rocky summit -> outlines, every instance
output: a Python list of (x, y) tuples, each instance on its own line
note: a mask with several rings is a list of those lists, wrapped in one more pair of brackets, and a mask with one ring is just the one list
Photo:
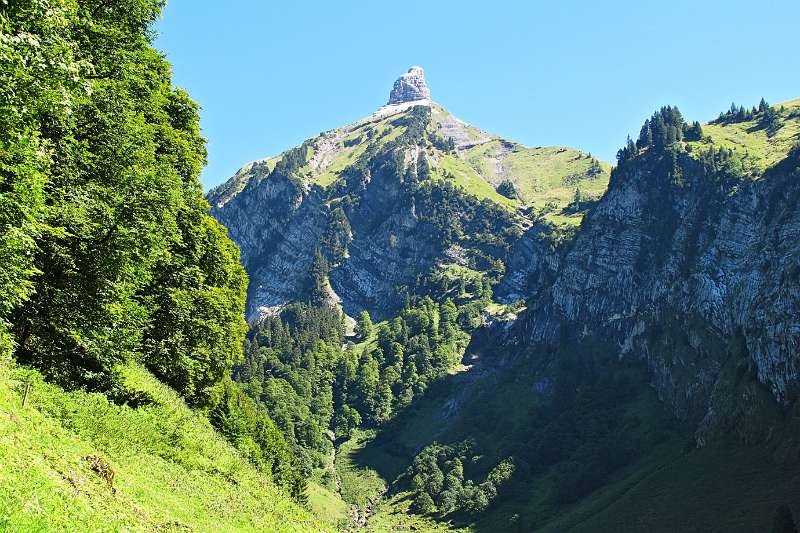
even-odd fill
[(424, 70), (418, 66), (412, 66), (407, 72), (399, 77), (395, 82), (391, 92), (387, 105), (393, 105), (422, 100), (429, 100), (431, 96), (425, 81)]

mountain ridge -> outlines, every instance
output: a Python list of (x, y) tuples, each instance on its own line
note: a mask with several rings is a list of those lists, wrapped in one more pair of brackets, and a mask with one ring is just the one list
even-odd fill
[[(779, 473), (785, 493), (760, 506), (750, 525), (763, 523), (770, 510), (800, 491), (792, 479), (792, 459), (800, 453), (793, 423), (797, 395), (798, 289), (796, 180), (800, 114), (792, 102), (747, 110), (738, 108), (705, 125), (686, 122), (676, 107), (664, 106), (644, 123), (639, 138), (624, 145), (613, 168), (584, 153), (564, 147), (527, 148), (462, 122), (434, 101), (412, 100), (311, 140), (255, 167), (247, 167), (218, 195), (211, 213), (230, 229), (252, 279), (247, 316), (254, 324), (290, 321), (296, 301), (332, 305), (360, 322), (344, 343), (341, 356), (358, 358), (357, 373), (375, 363), (382, 393), (359, 408), (363, 414), (392, 403), (392, 416), (368, 414), (374, 420), (341, 445), (363, 469), (348, 473), (343, 494), (359, 494), (355, 504), (382, 499), (388, 507), (374, 518), (378, 528), (397, 524), (396, 514), (409, 513), (429, 530), (448, 527), (440, 519), (479, 531), (525, 530), (525, 524), (558, 530), (557, 524), (601, 520), (601, 511), (576, 521), (568, 505), (609, 494), (610, 487), (681, 462), (696, 470), (699, 454), (718, 462), (718, 480), (726, 457), (739, 455), (749, 462), (775, 454), (767, 468)], [(391, 381), (425, 353), (435, 353), (437, 314), (433, 312), (431, 338), (410, 342), (404, 326), (419, 306), (436, 309), (456, 308), (463, 337), (441, 354), (440, 362), (460, 350), (462, 360), (408, 396), (406, 380)], [(438, 483), (438, 474), (461, 476), (458, 500)], [(363, 313), (379, 322), (381, 335), (364, 334)], [(746, 506), (744, 492), (725, 491), (726, 499)], [(700, 523), (713, 523), (714, 517), (701, 508), (693, 508)], [(382, 338), (389, 330), (401, 340), (399, 348)], [(669, 489), (689, 495), (683, 478)]]
[[(561, 232), (577, 226), (584, 210), (578, 205), (568, 209), (579, 188), (586, 204), (604, 192), (610, 166), (583, 152), (563, 147), (528, 148), (467, 124), (427, 98), (388, 105), (359, 121), (324, 133), (278, 156), (247, 164), (228, 181), (206, 194), (212, 206), (211, 214), (224, 223), (242, 251), (243, 262), (251, 271), (251, 295), (248, 310), (249, 321), (303, 296), (304, 272), (311, 264), (313, 251), (323, 240), (333, 212), (344, 198), (348, 205), (368, 197), (379, 204), (386, 195), (381, 192), (369, 193), (374, 170), (369, 168), (378, 156), (396, 158), (405, 172), (423, 172), (432, 183), (450, 183), (476, 202), (488, 202), (504, 211), (520, 230), (541, 222), (553, 227), (545, 231)], [(398, 256), (388, 241), (395, 242), (398, 231), (407, 232), (420, 223), (413, 209), (402, 208), (377, 248), (370, 244), (370, 262), (377, 257), (392, 257), (396, 278), (385, 283), (366, 264), (350, 269), (353, 259), (345, 252), (340, 259), (327, 258), (335, 264), (330, 280), (335, 299), (342, 297), (351, 317), (365, 308), (377, 314), (385, 301), (400, 301), (390, 296), (400, 286), (408, 286), (416, 275), (431, 267), (431, 261), (456, 264), (465, 261), (458, 249), (422, 252), (428, 258), (415, 265), (412, 257), (425, 249), (424, 239), (411, 239), (408, 256)], [(400, 186), (397, 194), (408, 195), (407, 185), (385, 182), (386, 192)], [(348, 294), (356, 286), (362, 297), (348, 304)], [(365, 172), (361, 186), (352, 181), (353, 173)], [(357, 247), (360, 233), (348, 233), (343, 240), (354, 239)], [(265, 220), (262, 213), (267, 205), (273, 214), (272, 220)], [(314, 243), (295, 249), (303, 240)], [(414, 141), (402, 140), (415, 135)], [(277, 223), (277, 217), (288, 217)]]

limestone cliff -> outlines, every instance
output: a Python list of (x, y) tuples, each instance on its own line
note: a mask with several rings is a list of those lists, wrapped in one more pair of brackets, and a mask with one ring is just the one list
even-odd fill
[[(569, 148), (529, 148), (500, 138), (465, 123), (431, 101), (421, 68), (413, 67), (394, 84), (388, 105), (360, 121), (325, 133), (281, 155), (245, 165), (232, 178), (208, 194), (214, 216), (229, 228), (230, 236), (239, 246), (251, 280), (247, 314), (249, 321), (304, 296), (313, 255), (318, 248), (329, 258), (331, 295), (351, 316), (366, 308), (375, 316), (389, 316), (434, 273), (483, 275), (508, 260), (525, 271), (530, 269), (515, 242), (521, 234), (555, 233), (578, 224), (583, 212), (564, 213), (578, 185), (590, 195), (600, 196), (608, 180), (608, 166), (586, 154)], [(508, 300), (525, 298), (528, 274), (514, 274), (501, 288)], [(519, 197), (511, 199), (497, 192), (504, 181), (514, 182)], [(500, 270), (492, 275), (499, 280)]]
[(396, 80), (389, 97), (388, 105), (392, 105), (421, 100), (429, 100), (431, 95), (425, 81), (423, 69), (418, 66), (414, 66)]
[[(800, 219), (800, 148), (759, 167), (749, 163), (744, 150), (708, 156), (710, 137), (701, 143), (646, 151), (615, 169), (608, 191), (584, 219), (573, 243), (554, 267), (537, 269), (541, 276), (531, 283), (530, 306), (511, 331), (496, 331), (509, 345), (556, 345), (570, 339), (575, 342), (602, 342), (620, 358), (631, 357), (645, 360), (651, 370), (653, 386), (678, 415), (697, 424), (701, 444), (710, 430), (734, 430), (747, 439), (767, 435), (771, 423), (762, 410), (770, 393), (781, 404), (793, 403), (800, 391)], [(535, 247), (525, 255), (536, 261)]]

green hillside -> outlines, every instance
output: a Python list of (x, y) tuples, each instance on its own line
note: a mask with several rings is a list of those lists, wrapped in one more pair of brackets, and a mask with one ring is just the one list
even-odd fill
[[(572, 225), (580, 222), (582, 211), (563, 212), (575, 199), (578, 188), (584, 201), (597, 199), (602, 195), (608, 184), (610, 165), (578, 150), (566, 147), (526, 147), (483, 131), (462, 121), (437, 104), (431, 104), (432, 120), (429, 134), (440, 141), (423, 147), (435, 179), (450, 179), (474, 197), (490, 200), (509, 209), (531, 207), (552, 222)], [(343, 173), (371, 146), (380, 147), (400, 136), (406, 130), (409, 108), (384, 112), (380, 111), (358, 122), (320, 134), (294, 150), (300, 150), (303, 164), (298, 173), (306, 183), (326, 187), (342, 179)], [(280, 156), (244, 165), (232, 178), (208, 193), (209, 201), (215, 205), (223, 205), (253, 180), (259, 181), (269, 176)], [(497, 190), (505, 181), (512, 184), (517, 195), (507, 197)], [(418, 155), (410, 151), (405, 155), (409, 161)]]
[[(331, 530), (298, 505), (261, 474), (213, 429), (206, 418), (188, 408), (182, 399), (140, 367), (130, 366), (119, 369), (128, 396), (142, 399), (142, 406), (115, 405), (103, 394), (65, 391), (44, 381), (39, 373), (5, 362), (0, 367), (0, 477), (0, 529), (7, 531), (107, 531), (111, 530), (206, 531), (284, 531), (289, 532)], [(31, 385), (25, 407), (21, 406), (27, 385)]]
[[(362, 468), (377, 470), (391, 489), (369, 522), (368, 531), (468, 531), (476, 533), (533, 531), (767, 531), (779, 506), (800, 501), (800, 479), (794, 466), (797, 450), (791, 425), (769, 442), (747, 445), (733, 439), (722, 438), (697, 449), (691, 431), (672, 420), (651, 390), (640, 382), (622, 397), (610, 390), (592, 398), (566, 426), (554, 425), (541, 416), (543, 404), (529, 388), (538, 379), (529, 362), (507, 369), (482, 371), (480, 367), (450, 376), (413, 407), (373, 438), (361, 442), (351, 459)], [(476, 517), (461, 512), (422, 514), (414, 505), (416, 496), (405, 473), (420, 449), (435, 443), (456, 443), (466, 438), (475, 439), (474, 457), (464, 457), (465, 477), (472, 477), (484, 467), (511, 453), (524, 473), (501, 489), (496, 503)], [(587, 480), (595, 467), (606, 460), (608, 453), (603, 443), (610, 436), (616, 447), (636, 446), (628, 462), (602, 475), (602, 481), (582, 497), (563, 499), (562, 488), (585, 491), (574, 484), (571, 464), (583, 464), (582, 479)], [(534, 467), (535, 453), (553, 453), (540, 446), (540, 436), (550, 434), (554, 448), (567, 447), (572, 431), (594, 434), (572, 454), (546, 468)], [(622, 384), (639, 372), (631, 368), (611, 370)], [(615, 425), (609, 436), (604, 435), (604, 424)], [(620, 405), (606, 406), (611, 394)], [(560, 440), (557, 431), (566, 432)]]
[(0, 86), (4, 88), (0, 116), (0, 531), (319, 531), (324, 527), (304, 508), (308, 484), (280, 430), (230, 379), (231, 366), (242, 358), (242, 344), (247, 328), (243, 315), (248, 281), (236, 246), (210, 215), (198, 176), (206, 160), (205, 139), (200, 135), (199, 106), (172, 83), (170, 63), (152, 46), (154, 25), (165, 3), (142, 0), (107, 2), (65, 0), (6, 2), (0, 8)]
[(766, 123), (763, 116), (758, 114), (752, 118), (716, 121), (703, 125), (703, 131), (715, 145), (734, 150), (738, 157), (746, 158), (757, 168), (762, 171), (785, 157), (789, 151), (800, 139), (800, 98), (772, 106), (775, 116), (772, 126)]
[(395, 82), (387, 105), (360, 121), (322, 133), (278, 155), (245, 165), (229, 180), (205, 195), (199, 177), (208, 156), (197, 103), (174, 84), (167, 55), (153, 47), (164, 0), (26, 0), (1, 3), (0, 24), (0, 531), (394, 532), (651, 531), (762, 531), (800, 511), (800, 402), (798, 396), (800, 190), (800, 100), (748, 109), (735, 106), (705, 126), (687, 123), (676, 107), (662, 107), (619, 152), (616, 168), (572, 147), (525, 147), (468, 124), (431, 100), (421, 67), (413, 67)]

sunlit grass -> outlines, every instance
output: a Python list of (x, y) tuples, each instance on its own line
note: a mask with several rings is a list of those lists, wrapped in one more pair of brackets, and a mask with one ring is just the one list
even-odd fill
[[(43, 381), (39, 373), (0, 362), (0, 530), (27, 531), (197, 530), (202, 531), (318, 531), (324, 527), (256, 470), (212, 428), (204, 416), (189, 409), (177, 395), (141, 368), (131, 367), (120, 369), (125, 387), (151, 403), (135, 408), (113, 404), (102, 393), (68, 392)], [(93, 471), (88, 456), (100, 456), (114, 472), (112, 486)], [(26, 384), (32, 384), (26, 407), (20, 406)]]

